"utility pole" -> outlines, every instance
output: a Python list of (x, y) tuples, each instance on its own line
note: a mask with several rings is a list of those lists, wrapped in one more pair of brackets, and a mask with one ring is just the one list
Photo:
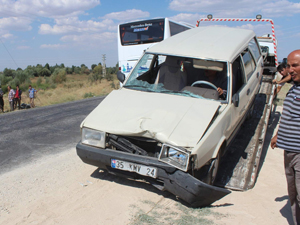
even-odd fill
[(103, 54), (102, 57), (103, 64), (102, 65), (102, 73), (104, 75), (102, 75), (104, 79), (106, 76), (106, 63), (105, 62), (106, 58), (106, 54)]

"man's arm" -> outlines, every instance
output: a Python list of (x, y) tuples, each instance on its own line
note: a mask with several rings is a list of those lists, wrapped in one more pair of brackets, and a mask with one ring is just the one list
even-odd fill
[(288, 74), (288, 75), (279, 81), (276, 81), (277, 84), (279, 84), (287, 82), (291, 80), (291, 75)]
[(271, 140), (271, 141), (270, 145), (273, 150), (274, 148), (278, 146), (276, 145), (277, 141), (277, 132), (276, 134)]

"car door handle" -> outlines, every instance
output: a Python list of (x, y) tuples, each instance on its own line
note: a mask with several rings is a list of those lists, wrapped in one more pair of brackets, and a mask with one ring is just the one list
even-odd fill
[(247, 95), (251, 94), (250, 93), (250, 89), (247, 90)]
[(259, 76), (259, 72), (257, 72), (257, 79)]

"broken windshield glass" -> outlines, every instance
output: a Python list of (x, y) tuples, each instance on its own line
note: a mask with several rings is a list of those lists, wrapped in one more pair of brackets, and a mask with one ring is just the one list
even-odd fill
[(197, 98), (201, 98), (203, 99), (204, 97), (197, 95), (185, 90), (183, 91), (174, 91), (166, 89), (162, 83), (154, 84), (149, 84), (148, 82), (140, 80), (135, 79), (127, 82), (126, 83), (124, 86), (126, 88), (144, 91), (162, 93), (166, 93), (171, 94), (184, 96)]

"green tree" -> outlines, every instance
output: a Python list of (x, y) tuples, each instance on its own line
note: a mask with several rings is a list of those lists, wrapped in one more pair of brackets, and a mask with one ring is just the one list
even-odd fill
[(42, 68), (39, 72), (39, 76), (48, 77), (51, 75), (51, 71), (50, 70), (46, 68)]
[(46, 63), (44, 67), (45, 68), (49, 70), (50, 72), (50, 67), (48, 63)]
[(93, 70), (97, 65), (96, 64), (92, 64), (91, 67), (92, 72)]
[(52, 81), (57, 84), (57, 83), (61, 83), (66, 81), (66, 71), (65, 69), (57, 68), (56, 68), (51, 77)]
[(74, 73), (76, 74), (80, 74), (81, 72), (81, 68), (77, 66), (77, 67), (74, 68)]
[(37, 77), (38, 75), (36, 68), (33, 66), (30, 65), (26, 67), (28, 68), (24, 69), (31, 75), (29, 76), (33, 76)]
[(35, 67), (37, 75), (35, 76), (41, 76), (41, 73), (44, 68), (43, 67), (41, 64), (37, 64), (36, 69)]
[(3, 72), (4, 76), (9, 77), (13, 77), (13, 72), (14, 70), (6, 68), (3, 70)]
[(103, 65), (99, 64), (93, 69), (93, 73), (98, 75), (102, 75), (102, 66)]
[(82, 64), (81, 68), (81, 72), (79, 73), (84, 74), (89, 74), (90, 72), (88, 68), (83, 64)]
[(66, 73), (68, 74), (72, 74), (73, 72), (72, 68), (68, 67), (64, 68), (66, 69)]

